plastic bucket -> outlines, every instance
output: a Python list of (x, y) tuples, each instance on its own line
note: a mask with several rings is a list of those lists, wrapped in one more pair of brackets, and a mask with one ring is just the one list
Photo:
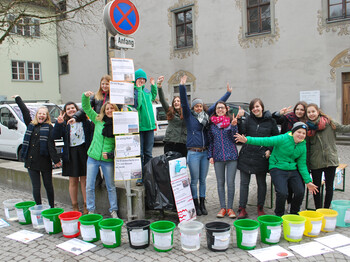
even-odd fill
[(298, 242), (302, 240), (303, 232), (304, 234), (306, 218), (298, 215), (290, 214), (291, 215), (286, 215), (282, 216), (283, 222), (283, 229), (284, 237), (287, 241), (294, 242)]
[(17, 221), (18, 219), (17, 212), (15, 208), (15, 204), (19, 203), (24, 201), (21, 199), (8, 199), (3, 202), (5, 215), (6, 219), (6, 220), (11, 221)]
[(87, 214), (85, 215), (84, 215), (79, 218), (80, 226), (80, 230), (83, 240), (87, 242), (94, 242), (99, 240), (100, 239), (100, 235), (98, 223), (103, 219), (103, 216), (99, 214)]
[(69, 212), (65, 212), (59, 215), (59, 219), (61, 220), (61, 224), (62, 228), (63, 236), (67, 238), (75, 238), (75, 237), (79, 236), (80, 232), (79, 227), (80, 229), (79, 217), (81, 217), (82, 213), (78, 211), (67, 211)]
[(52, 208), (42, 211), (43, 220), (45, 229), (48, 234), (56, 234), (62, 232), (61, 221), (60, 223), (59, 215), (63, 213), (65, 211), (61, 208)]
[(168, 221), (162, 220), (164, 221), (160, 221), (154, 222), (150, 225), (150, 229), (152, 230), (152, 237), (154, 248), (156, 251), (161, 252), (166, 252), (171, 250), (173, 246), (173, 238), (174, 230), (176, 226), (174, 222)]
[(348, 200), (333, 200), (331, 203), (331, 205), (332, 209), (338, 212), (336, 226), (341, 227), (350, 227), (350, 201)]
[(322, 223), (321, 231), (326, 232), (331, 232), (335, 230), (338, 213), (337, 211), (330, 209), (324, 208), (320, 208), (322, 209), (317, 209), (316, 211), (323, 214), (324, 216)]
[(202, 230), (204, 226), (201, 222), (195, 221), (182, 221), (178, 226), (178, 227), (180, 231), (181, 245), (183, 250), (188, 251), (195, 251), (199, 249), (200, 247), (200, 242)]
[(280, 240), (282, 229), (281, 227), (283, 220), (281, 217), (273, 215), (262, 215), (257, 218), (260, 224), (260, 230), (261, 242), (265, 243), (266, 244), (277, 244)]
[(109, 248), (114, 248), (120, 246), (121, 242), (121, 230), (123, 223), (124, 223), (122, 219), (113, 218), (109, 218), (99, 222), (101, 240), (102, 242), (104, 247)]
[(306, 210), (305, 211), (301, 211), (300, 210), (299, 215), (306, 218), (305, 226), (304, 235), (310, 237), (314, 237), (318, 236), (321, 230), (322, 225), (322, 221), (324, 216), (323, 214), (316, 211)]
[(212, 222), (205, 224), (208, 249), (214, 251), (225, 251), (228, 249), (230, 241), (231, 226), (227, 223), (223, 222)]
[(144, 220), (137, 220), (129, 222), (126, 224), (129, 241), (130, 247), (136, 249), (141, 249), (146, 248), (149, 246), (150, 240), (150, 221)]
[(30, 207), (35, 206), (36, 203), (33, 201), (27, 201), (23, 202), (20, 202), (15, 204), (16, 212), (17, 212), (18, 220), (20, 224), (31, 224), (31, 217), (29, 209)]
[(256, 246), (258, 234), (259, 222), (249, 219), (239, 219), (241, 220), (236, 220), (234, 223), (235, 229), (236, 227), (237, 246), (242, 249), (246, 250), (250, 250), (255, 248)]
[(42, 211), (49, 209), (51, 207), (48, 205), (36, 205), (34, 206), (29, 208), (31, 214), (31, 218), (32, 224), (34, 229), (42, 229), (45, 227), (44, 224), (42, 215)]

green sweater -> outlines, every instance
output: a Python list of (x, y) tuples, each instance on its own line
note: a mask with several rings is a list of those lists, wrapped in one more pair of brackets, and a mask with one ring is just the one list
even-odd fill
[(306, 159), (307, 155), (306, 144), (305, 140), (297, 144), (296, 144), (290, 131), (286, 133), (281, 135), (269, 137), (247, 137), (247, 144), (262, 146), (273, 146), (273, 150), (269, 159), (269, 169), (277, 168), (283, 170), (289, 171), (290, 170), (298, 170), (306, 184), (312, 181), (306, 165)]
[(142, 131), (148, 131), (156, 129), (152, 101), (156, 100), (157, 93), (157, 89), (156, 85), (151, 85), (151, 92), (143, 86), (141, 87), (137, 87), (136, 84), (133, 88), (137, 90), (137, 106), (136, 108), (138, 112), (139, 122), (139, 130)]
[(115, 160), (111, 159), (104, 159), (102, 155), (103, 152), (113, 152), (115, 149), (115, 138), (106, 137), (102, 135), (102, 131), (104, 127), (104, 121), (100, 121), (96, 120), (98, 114), (91, 108), (89, 96), (87, 98), (83, 92), (82, 97), (82, 107), (86, 114), (91, 120), (95, 125), (93, 137), (91, 144), (88, 150), (88, 156), (94, 159), (99, 161), (112, 162)]

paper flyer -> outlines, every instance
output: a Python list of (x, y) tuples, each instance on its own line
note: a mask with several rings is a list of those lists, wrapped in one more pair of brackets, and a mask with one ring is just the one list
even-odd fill
[(5, 219), (0, 218), (0, 228), (10, 226), (10, 224), (4, 220)]
[(57, 247), (74, 254), (76, 255), (80, 255), (82, 253), (87, 251), (92, 248), (96, 246), (96, 245), (74, 238), (58, 245), (57, 246)]
[(135, 73), (133, 61), (132, 59), (120, 58), (111, 58), (112, 72), (112, 77), (114, 81), (126, 81), (131, 82), (135, 80)]
[(333, 250), (317, 242), (313, 241), (305, 244), (303, 244), (291, 246), (289, 248), (300, 255), (304, 257), (307, 257), (319, 255), (326, 253), (334, 251)]
[(141, 159), (142, 158), (139, 157), (135, 158), (129, 158), (115, 159), (115, 180), (127, 180), (138, 179), (142, 177), (142, 172)]
[(11, 239), (25, 243), (27, 243), (44, 235), (42, 234), (26, 230), (22, 230), (17, 232), (16, 232), (7, 236), (6, 237)]
[(285, 249), (280, 246), (276, 245), (277, 246), (272, 246), (265, 248), (248, 251), (248, 252), (260, 261), (267, 261), (284, 258), (292, 256), (294, 256), (294, 254)]
[(113, 134), (118, 134), (139, 133), (139, 127), (138, 112), (113, 112)]
[(124, 136), (116, 136), (115, 139), (116, 154), (115, 157), (118, 158), (123, 158), (127, 157), (138, 156), (141, 154), (140, 147), (140, 136), (138, 135), (126, 135)]
[(334, 235), (324, 236), (326, 237), (317, 238), (314, 240), (330, 248), (336, 248), (342, 246), (349, 245), (350, 243), (350, 238), (340, 234), (332, 234)]
[(350, 257), (350, 245), (348, 246), (346, 246), (335, 249), (335, 250), (344, 254)]
[(111, 81), (110, 84), (110, 102), (116, 104), (120, 104), (133, 105), (134, 103), (134, 84), (129, 82), (119, 82)]

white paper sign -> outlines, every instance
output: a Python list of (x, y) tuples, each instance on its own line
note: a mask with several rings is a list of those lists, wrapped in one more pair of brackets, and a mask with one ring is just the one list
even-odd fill
[(267, 261), (279, 259), (287, 257), (294, 256), (293, 253), (292, 253), (281, 247), (277, 245), (278, 246), (273, 246), (265, 248), (254, 250), (248, 251), (248, 252), (260, 261)]
[(113, 112), (113, 133), (116, 134), (124, 134), (135, 133), (139, 133), (139, 125), (138, 112)]
[(149, 232), (148, 230), (138, 229), (133, 229), (129, 232), (132, 245), (137, 246), (141, 246), (147, 244), (148, 244), (148, 236)]
[(307, 257), (314, 256), (330, 252), (334, 251), (333, 250), (317, 242), (313, 241), (305, 244), (296, 245), (288, 247), (297, 253), (304, 257)]
[(138, 179), (142, 177), (142, 172), (141, 159), (142, 158), (139, 157), (135, 158), (131, 158), (115, 159), (115, 180), (127, 180)]
[(153, 234), (154, 246), (161, 249), (165, 249), (173, 247), (172, 246), (171, 240), (172, 242), (172, 236), (173, 232), (172, 231), (168, 233), (160, 233), (153, 232)]
[(45, 230), (47, 233), (51, 233), (55, 230), (53, 230), (54, 224), (53, 226), (53, 221), (48, 220), (50, 219), (44, 218), (43, 218)]
[(138, 156), (141, 154), (140, 149), (140, 136), (138, 135), (127, 135), (123, 136), (116, 136), (115, 139), (116, 154), (116, 158), (123, 158), (127, 157)]
[(22, 230), (15, 233), (11, 234), (7, 236), (6, 237), (11, 239), (25, 243), (27, 243), (33, 240), (42, 236), (44, 235), (42, 234), (26, 230)]
[(96, 234), (95, 227), (94, 225), (80, 225), (80, 231), (82, 236), (84, 240), (90, 241), (95, 238), (96, 238)]
[(56, 246), (58, 247), (73, 254), (78, 255), (82, 254), (82, 253), (87, 251), (94, 247), (95, 247), (95, 245), (90, 243), (85, 242), (81, 240), (74, 238), (72, 239), (67, 241)]
[(5, 219), (0, 218), (0, 228), (9, 226), (11, 225), (4, 220)]
[(125, 82), (119, 82), (111, 81), (110, 84), (110, 102), (116, 104), (120, 104), (133, 105), (134, 103), (134, 85), (133, 83)]
[(114, 81), (126, 81), (131, 82), (135, 80), (134, 67), (133, 60), (131, 59), (115, 58), (111, 58), (112, 70), (112, 76)]
[(350, 257), (350, 246), (343, 246), (345, 247), (341, 247), (336, 249), (335, 250), (340, 252)]
[(314, 240), (316, 241), (331, 248), (334, 248), (350, 244), (350, 238), (340, 234), (334, 234), (328, 236), (317, 238)]
[(319, 108), (320, 106), (320, 90), (314, 90), (312, 91), (300, 91), (300, 101), (304, 101), (308, 104), (310, 103), (314, 103), (318, 105)]

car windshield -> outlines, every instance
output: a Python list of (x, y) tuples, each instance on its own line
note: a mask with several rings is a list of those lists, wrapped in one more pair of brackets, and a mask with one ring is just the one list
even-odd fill
[[(51, 118), (51, 122), (54, 124), (61, 111), (59, 107), (54, 104), (48, 104), (26, 103), (26, 105), (30, 112), (31, 117), (33, 120), (38, 109), (39, 108), (43, 106), (45, 106), (47, 107)], [(20, 119), (24, 122), (22, 113), (18, 105), (11, 105), (14, 110)]]

